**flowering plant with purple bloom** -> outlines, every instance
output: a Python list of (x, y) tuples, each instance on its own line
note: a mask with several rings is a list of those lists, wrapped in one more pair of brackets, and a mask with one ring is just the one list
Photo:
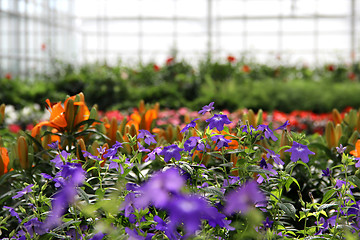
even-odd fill
[(300, 158), (304, 163), (308, 163), (309, 161), (309, 155), (314, 155), (315, 153), (309, 150), (307, 146), (296, 142), (294, 140), (292, 147), (289, 149), (284, 151), (286, 152), (290, 152), (291, 154), (291, 161), (295, 162), (299, 160)]
[(178, 161), (181, 159), (181, 155), (180, 152), (183, 151), (183, 148), (179, 148), (178, 145), (172, 144), (174, 145), (166, 146), (165, 146), (159, 154), (160, 155), (164, 156), (164, 160), (165, 162), (169, 162), (170, 159), (173, 158)]
[(199, 120), (199, 118), (195, 118), (197, 119), (194, 119), (188, 124), (179, 132), (183, 133), (185, 132), (190, 128), (194, 128), (196, 126), (196, 122), (195, 121)]
[(201, 109), (198, 113), (203, 115), (208, 112), (212, 112), (210, 111), (214, 110), (214, 106), (213, 108), (214, 102), (212, 102), (208, 105), (206, 105), (202, 107), (202, 111)]
[(273, 141), (277, 141), (277, 137), (276, 137), (271, 129), (266, 125), (262, 124), (263, 125), (259, 125), (257, 128), (258, 131), (262, 131), (264, 134), (266, 139), (270, 139), (270, 137)]
[(258, 187), (257, 183), (254, 181), (245, 184), (227, 194), (226, 199), (226, 204), (224, 209), (224, 213), (228, 215), (229, 215), (240, 212), (244, 214), (246, 213), (258, 203), (262, 203), (266, 201), (266, 197), (265, 196)]
[(145, 143), (149, 145), (152, 143), (156, 144), (157, 143), (155, 139), (154, 140), (155, 135), (152, 134), (147, 130), (140, 129), (139, 132), (138, 136), (137, 137), (138, 139), (142, 139), (143, 138)]
[(211, 137), (211, 141), (212, 140), (216, 142), (216, 146), (219, 148), (225, 147), (229, 147), (229, 145), (228, 144), (232, 141), (227, 139), (223, 136), (225, 135), (215, 135)]
[[(37, 152), (37, 148), (49, 145), (49, 138), (35, 138), (30, 140), (42, 139), (39, 143), (28, 145), (29, 155), (20, 140), (5, 153), (2, 145), (9, 146), (9, 141), (0, 142), (0, 183), (2, 187), (0, 228), (5, 237), (21, 239), (31, 238), (36, 239), (48, 238), (73, 239), (211, 239), (278, 239), (306, 238), (343, 239), (346, 235), (358, 240), (360, 225), (360, 201), (358, 191), (360, 184), (360, 161), (358, 157), (360, 142), (356, 143), (358, 134), (352, 130), (359, 128), (350, 125), (357, 122), (358, 114), (344, 116), (344, 123), (337, 123), (336, 131), (327, 130), (327, 136), (315, 135), (309, 136), (291, 131), (294, 119), (281, 117), (273, 124), (280, 127), (272, 130), (271, 115), (261, 111), (256, 115), (248, 109), (242, 117), (225, 111), (216, 115), (212, 102), (199, 111), (187, 114), (186, 110), (171, 111), (172, 115), (179, 115), (178, 122), (172, 122), (175, 126), (143, 124), (147, 118), (156, 118), (158, 111), (150, 111), (144, 104), (140, 104), (137, 114), (131, 115), (119, 124), (116, 120), (100, 122), (90, 131), (85, 130), (74, 136), (61, 136), (62, 150)], [(20, 170), (18, 166), (27, 161), (30, 168)], [(48, 146), (55, 148), (58, 143), (54, 142)], [(335, 140), (331, 148), (326, 143)], [(74, 114), (80, 105), (74, 105)], [(64, 117), (65, 113), (59, 112), (59, 117)], [(211, 112), (212, 116), (206, 117), (206, 112)], [(308, 158), (316, 152), (311, 162)], [(95, 108), (90, 114), (96, 115)], [(110, 148), (106, 145), (115, 142)], [(247, 123), (241, 126), (241, 120)], [(181, 123), (182, 119), (189, 124)], [(188, 130), (196, 127), (196, 131)]]
[(224, 124), (228, 124), (233, 123), (228, 119), (227, 115), (219, 114), (214, 114), (214, 116), (209, 119), (208, 119), (205, 121), (209, 123), (209, 129), (214, 129), (215, 127), (218, 131), (222, 131), (224, 128)]
[(12, 199), (15, 199), (20, 198), (28, 193), (32, 192), (32, 188), (34, 185), (35, 184), (31, 184), (27, 186), (22, 190), (16, 193), (17, 194), (13, 196)]

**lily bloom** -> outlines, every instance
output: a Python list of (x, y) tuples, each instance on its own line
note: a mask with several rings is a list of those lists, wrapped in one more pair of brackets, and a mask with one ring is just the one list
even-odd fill
[[(65, 108), (61, 105), (61, 101), (55, 104), (52, 104), (49, 99), (46, 100), (47, 108), (51, 115), (49, 121), (39, 122), (32, 130), (32, 136), (34, 137), (40, 133), (41, 127), (46, 126), (51, 127), (55, 129), (59, 132), (72, 131), (79, 123), (88, 119), (90, 114), (90, 113), (85, 103), (84, 96), (82, 93), (78, 94), (80, 100), (78, 101), (76, 100), (76, 96), (69, 97), (64, 104)], [(69, 102), (71, 100), (74, 102)]]
[(355, 150), (350, 151), (350, 154), (356, 157), (357, 158), (359, 158), (360, 156), (360, 141), (359, 139), (356, 143), (355, 148)]
[(46, 98), (47, 107), (46, 105), (47, 110), (51, 113), (49, 121), (47, 121), (41, 122), (34, 126), (32, 130), (32, 137), (35, 137), (40, 131), (41, 127), (46, 126), (48, 126), (56, 129), (60, 132), (64, 131), (67, 125), (66, 119), (64, 114), (65, 110), (61, 104), (61, 102), (59, 102), (55, 104), (51, 104), (50, 100)]
[(7, 149), (4, 147), (0, 147), (0, 176), (8, 172), (8, 170), (9, 158)]

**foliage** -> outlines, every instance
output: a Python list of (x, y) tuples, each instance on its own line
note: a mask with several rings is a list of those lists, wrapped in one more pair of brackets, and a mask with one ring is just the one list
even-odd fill
[(261, 112), (256, 116), (250, 110), (239, 124), (230, 121), (227, 114), (216, 111), (217, 102), (204, 106), (200, 112), (201, 118), (187, 119), (185, 127), (155, 124), (159, 114), (159, 106), (146, 105), (142, 102), (130, 117), (118, 121), (114, 118), (100, 121), (96, 107), (88, 112), (83, 93), (65, 100), (64, 106), (49, 104), (50, 120), (37, 124), (31, 132), (21, 132), (16, 136), (7, 136), (0, 144), (1, 153), (0, 170), (5, 169), (0, 178), (1, 190), (0, 195), (1, 210), (0, 226), (2, 237), (29, 239), (292, 239), (357, 239), (359, 235), (359, 170), (360, 142), (358, 134), (360, 118), (357, 110), (351, 110), (343, 115), (334, 110), (333, 121), (328, 125), (324, 136), (318, 134), (310, 135), (289, 131), (289, 122), (263, 124)]
[(30, 103), (42, 104), (47, 97), (59, 102), (67, 95), (71, 96), (81, 92), (87, 96), (91, 105), (97, 104), (100, 110), (121, 109), (132, 107), (143, 98), (149, 103), (159, 102), (161, 106), (176, 109), (182, 107), (197, 109), (209, 102), (216, 101), (219, 107), (233, 111), (240, 108), (262, 109), (268, 111), (277, 110), (287, 112), (295, 110), (307, 110), (315, 112), (328, 112), (335, 108), (342, 110), (348, 106), (359, 108), (360, 104), (357, 94), (360, 88), (358, 82), (359, 62), (352, 65), (340, 64), (326, 64), (322, 66), (312, 67), (301, 65), (285, 65), (280, 59), (270, 64), (263, 64), (251, 61), (244, 58), (238, 60), (230, 55), (227, 61), (201, 61), (197, 66), (170, 57), (165, 64), (160, 66), (152, 63), (128, 66), (121, 62), (114, 66), (97, 63), (78, 66), (54, 61), (53, 70), (46, 74), (40, 75), (32, 81), (19, 79), (4, 78), (0, 80), (0, 102), (13, 105), (17, 108), (23, 107)]

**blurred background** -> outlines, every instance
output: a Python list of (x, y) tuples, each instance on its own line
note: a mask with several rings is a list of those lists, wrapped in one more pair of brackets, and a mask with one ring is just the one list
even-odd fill
[[(271, 98), (280, 87), (283, 95), (290, 91), (284, 87), (285, 83), (301, 80), (329, 83), (350, 82), (354, 84), (341, 87), (357, 89), (358, 73), (360, 18), (360, 0), (133, 0), (0, 0), (0, 79), (21, 79), (29, 84), (39, 79), (54, 84), (53, 91), (40, 86), (42, 82), (36, 82), (37, 86), (30, 97), (23, 93), (17, 93), (23, 101), (3, 92), (18, 89), (7, 81), (0, 86), (0, 100), (8, 104), (23, 105), (25, 101), (43, 101), (47, 92), (49, 98), (59, 99), (66, 94), (74, 94), (81, 90), (94, 101), (102, 101), (102, 96), (92, 96), (102, 92), (95, 88), (105, 82), (111, 89), (116, 86), (124, 91), (104, 89), (104, 94), (123, 94), (119, 100), (99, 104), (103, 108), (108, 108), (115, 101), (121, 108), (141, 98), (151, 102), (160, 100), (167, 106), (176, 108), (182, 106), (197, 107), (212, 100), (224, 86), (223, 95), (237, 94), (236, 86), (243, 86), (245, 96), (249, 94), (248, 89), (256, 87), (249, 82), (275, 79), (283, 85), (276, 87), (264, 97), (262, 92), (254, 93), (254, 100), (249, 96), (245, 99), (229, 99), (225, 96), (217, 97), (221, 105), (233, 109), (240, 107), (264, 108), (270, 110), (281, 107), (285, 112), (298, 107), (318, 111), (327, 111), (333, 106), (343, 108), (347, 106), (360, 107), (360, 102), (348, 101), (327, 96), (322, 100), (325, 105), (314, 106), (313, 102), (298, 105), (299, 99), (290, 100), (284, 95), (278, 100)], [(310, 84), (295, 87), (299, 89), (316, 89), (320, 92), (300, 92), (299, 96), (319, 94), (325, 90)], [(335, 86), (339, 96), (352, 93), (341, 91)], [(274, 82), (265, 82), (258, 88), (265, 88)], [(168, 103), (181, 97), (177, 104)], [(285, 100), (292, 102), (287, 106), (283, 105)], [(170, 86), (169, 82), (176, 82), (177, 86)], [(138, 92), (131, 92), (134, 87), (138, 88)], [(234, 92), (225, 93), (230, 87)], [(328, 93), (333, 93), (335, 89), (329, 89)], [(157, 89), (147, 89), (155, 85)], [(204, 89), (204, 84), (211, 87)], [(140, 86), (145, 86), (143, 93)], [(167, 93), (162, 88), (170, 89)]]
[(339, 61), (352, 62), (356, 60), (359, 49), (359, 0), (194, 0), (0, 0), (0, 67), (2, 75), (10, 71), (13, 75), (29, 76), (38, 71), (42, 71), (49, 67), (49, 58), (57, 58), (77, 64), (104, 60), (113, 65), (120, 59), (131, 64), (152, 61), (161, 63), (176, 52), (178, 57), (194, 62), (205, 57), (222, 58), (230, 54), (235, 56), (246, 54), (260, 61), (273, 61), (278, 57), (292, 63), (301, 61), (308, 64)]

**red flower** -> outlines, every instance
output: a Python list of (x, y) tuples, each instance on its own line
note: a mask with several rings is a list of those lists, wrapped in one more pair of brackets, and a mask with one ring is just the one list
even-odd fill
[(330, 71), (334, 71), (335, 70), (335, 66), (331, 64), (327, 66), (327, 70)]
[(18, 133), (21, 129), (21, 127), (19, 125), (15, 124), (9, 124), (8, 128), (9, 128), (10, 131), (14, 133)]
[(243, 72), (248, 73), (252, 70), (251, 69), (248, 65), (243, 65), (242, 70)]
[(232, 63), (236, 61), (236, 58), (234, 56), (230, 55), (227, 57), (227, 61), (230, 63)]
[(47, 44), (43, 43), (41, 45), (41, 50), (44, 51), (46, 50), (46, 45)]
[(34, 127), (34, 125), (30, 123), (26, 125), (26, 130), (27, 130), (31, 131)]
[(160, 68), (157, 64), (154, 64), (153, 67), (154, 71), (157, 72), (161, 69)]
[(166, 64), (169, 65), (173, 62), (174, 58), (173, 57), (170, 57), (166, 60)]
[(9, 73), (8, 72), (5, 76), (6, 79), (11, 80), (12, 79), (12, 75)]
[(356, 74), (354, 72), (350, 72), (348, 75), (348, 78), (352, 81), (354, 81), (356, 78)]

